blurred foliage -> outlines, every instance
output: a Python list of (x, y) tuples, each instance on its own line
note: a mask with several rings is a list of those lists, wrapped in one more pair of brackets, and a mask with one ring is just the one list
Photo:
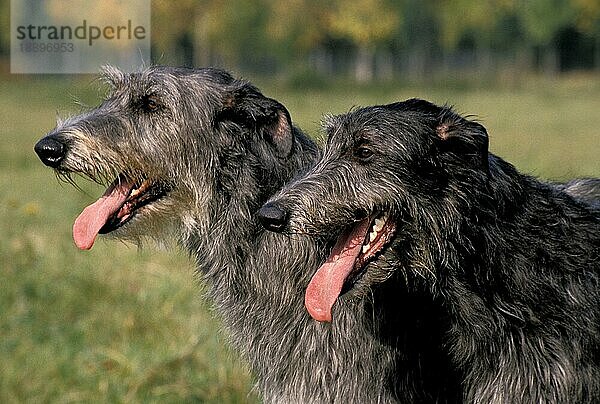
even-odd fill
[[(216, 0), (150, 0), (152, 7), (152, 32), (153, 62), (190, 65), (224, 65), (246, 71), (277, 73), (311, 69), (320, 75), (352, 75), (365, 78), (390, 77), (392, 73), (407, 73), (414, 76), (426, 75), (433, 71), (460, 71), (471, 70), (496, 74), (499, 69), (508, 68), (514, 73), (537, 70), (550, 73), (571, 69), (600, 69), (600, 2), (595, 0), (333, 0), (325, 2), (314, 0), (242, 0), (238, 1)], [(0, 24), (8, 28), (9, 0), (0, 0)], [(0, 52), (8, 54), (9, 38), (5, 29), (0, 34)], [(98, 6), (99, 13), (108, 13), (115, 8), (111, 0)], [(49, 8), (62, 13), (61, 0), (48, 0)], [(76, 18), (75, 10), (68, 14)]]
[(368, 0), (354, 1), (350, 2), (341, 0), (337, 0), (334, 7), (330, 13), (328, 27), (332, 36), (340, 36), (349, 40), (353, 43), (360, 47), (374, 47), (383, 42), (391, 40), (394, 33), (400, 26), (401, 16), (388, 4), (379, 0)]
[(600, 2), (596, 0), (573, 0), (579, 12), (576, 19), (576, 26), (584, 32), (593, 34), (597, 36), (600, 32)]
[(569, 24), (576, 21), (576, 15), (578, 11), (573, 4), (563, 0), (529, 0), (526, 2), (518, 3), (516, 9), (521, 17), (524, 30), (528, 39), (535, 45), (544, 45), (552, 41), (557, 32), (569, 26)]
[[(153, 39), (162, 57), (178, 47), (188, 47), (188, 59), (175, 62), (200, 65), (209, 64), (224, 64), (250, 70), (283, 71), (300, 64), (313, 68), (322, 74), (352, 71), (354, 64), (361, 63), (377, 75), (378, 64), (393, 70), (419, 69), (426, 65), (447, 68), (485, 68), (495, 64), (490, 62), (483, 66), (476, 64), (490, 55), (506, 64), (518, 65), (517, 69), (557, 71), (571, 67), (584, 68), (600, 68), (600, 3), (596, 0), (397, 0), (365, 0), (320, 2), (316, 0), (293, 0), (286, 2), (266, 0), (232, 2), (223, 0), (186, 0), (179, 2), (153, 0)], [(565, 55), (573, 59), (581, 56), (580, 61), (560, 64)], [(417, 63), (402, 64), (401, 58), (416, 59)]]

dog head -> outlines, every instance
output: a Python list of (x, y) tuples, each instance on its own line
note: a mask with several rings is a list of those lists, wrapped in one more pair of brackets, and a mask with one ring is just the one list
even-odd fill
[(135, 240), (148, 236), (164, 239), (165, 233), (179, 235), (206, 233), (222, 213), (217, 210), (233, 198), (250, 198), (246, 203), (259, 205), (281, 185), (299, 159), (294, 159), (295, 152), (300, 146), (287, 109), (280, 103), (263, 95), (257, 88), (244, 81), (234, 79), (226, 72), (216, 69), (194, 69), (154, 66), (138, 72), (126, 74), (112, 67), (104, 68), (103, 78), (110, 86), (110, 93), (99, 106), (81, 114), (59, 122), (55, 128), (36, 144), (35, 149), (43, 163), (55, 169), (60, 178), (71, 180), (73, 174), (82, 175), (107, 186), (107, 190), (99, 200), (86, 208), (77, 219), (73, 229), (75, 242), (82, 250), (91, 248), (98, 233), (110, 233), (120, 238)]
[[(413, 99), (404, 102), (358, 109), (346, 114), (325, 119), (328, 138), (322, 157), (307, 174), (293, 181), (258, 211), (262, 221), (268, 229), (281, 232), (305, 234), (337, 241), (327, 261), (316, 272), (307, 288), (305, 302), (310, 313), (317, 320), (330, 321), (332, 306), (343, 292), (350, 297), (365, 297), (373, 285), (384, 281), (408, 261), (413, 260), (413, 267), (427, 258), (425, 251), (418, 251), (414, 239), (424, 232), (435, 231), (432, 227), (450, 218), (449, 214), (461, 205), (461, 199), (469, 187), (478, 187), (485, 183), (488, 173), (488, 136), (483, 126), (460, 116), (447, 107), (440, 107), (425, 101)], [(429, 221), (431, 217), (441, 218), (437, 221)]]

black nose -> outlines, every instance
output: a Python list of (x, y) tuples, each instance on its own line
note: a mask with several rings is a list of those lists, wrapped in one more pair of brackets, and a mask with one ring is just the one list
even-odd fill
[(34, 148), (35, 151), (43, 163), (48, 166), (56, 168), (64, 158), (66, 153), (66, 149), (65, 145), (58, 140), (53, 137), (47, 136), (38, 141)]
[(258, 218), (262, 225), (268, 230), (276, 232), (281, 232), (284, 228), (287, 222), (287, 212), (278, 206), (272, 203), (266, 203), (258, 212)]

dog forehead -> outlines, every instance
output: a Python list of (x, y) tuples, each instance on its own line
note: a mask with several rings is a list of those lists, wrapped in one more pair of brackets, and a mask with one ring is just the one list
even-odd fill
[(235, 79), (227, 72), (217, 68), (192, 68), (155, 65), (132, 73), (125, 73), (112, 66), (103, 66), (101, 73), (102, 80), (110, 85), (112, 94), (118, 93), (131, 94), (156, 94), (165, 96), (178, 94), (190, 90), (200, 93), (222, 88), (232, 83)]
[(323, 126), (329, 136), (342, 137), (346, 138), (351, 137), (357, 132), (359, 132), (369, 127), (377, 117), (372, 113), (372, 107), (368, 107), (366, 108), (356, 109), (344, 114), (336, 115), (328, 115), (323, 120)]
[(328, 128), (328, 134), (345, 138), (350, 141), (358, 141), (368, 138), (375, 140), (384, 135), (388, 136), (395, 133), (400, 129), (404, 129), (411, 118), (401, 112), (388, 109), (384, 106), (373, 106), (359, 109), (346, 114), (337, 116)]
[(343, 148), (352, 144), (356, 133), (360, 126), (355, 124), (353, 120), (349, 119), (348, 114), (343, 114), (345, 115), (331, 116), (327, 117), (324, 126), (327, 136), (327, 148), (331, 149), (338, 148)]

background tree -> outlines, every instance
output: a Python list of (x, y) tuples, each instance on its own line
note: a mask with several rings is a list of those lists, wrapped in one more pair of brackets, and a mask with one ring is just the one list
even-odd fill
[(284, 2), (277, 0), (267, 0), (268, 14), (265, 30), (272, 44), (272, 50), (283, 63), (290, 63), (292, 67), (306, 63), (308, 58), (310, 66), (322, 73), (331, 73), (330, 59), (325, 46), (328, 36), (327, 20), (331, 12), (331, 3), (317, 0), (293, 0)]
[(352, 42), (357, 48), (354, 76), (359, 81), (370, 81), (374, 75), (374, 57), (378, 47), (391, 40), (395, 32), (399, 29), (401, 22), (400, 16), (395, 8), (385, 1), (375, 0), (356, 0), (351, 2), (336, 0), (328, 17), (328, 26), (332, 37), (344, 38)]
[[(320, 1), (316, 0), (245, 0), (236, 2), (224, 0), (152, 0), (152, 36), (153, 62), (189, 65), (221, 65), (234, 69), (271, 74), (292, 75), (299, 72), (340, 77), (349, 76), (359, 81), (369, 81), (375, 78), (407, 77), (418, 80), (449, 76), (464, 77), (467, 72), (478, 77), (514, 77), (538, 70), (552, 75), (571, 69), (600, 69), (600, 0), (355, 0), (351, 2), (343, 0)], [(0, 25), (6, 28), (0, 32), (0, 54), (7, 58), (10, 41), (10, 26), (9, 0), (0, 0)], [(47, 0), (48, 6), (59, 14), (78, 19), (76, 10), (65, 13), (63, 0)], [(109, 13), (114, 0), (98, 2), (96, 13)]]
[(560, 32), (565, 29), (574, 22), (576, 14), (572, 1), (562, 0), (529, 0), (525, 1), (517, 2), (516, 11), (522, 20), (522, 24), (526, 38), (526, 43), (538, 53), (543, 71), (548, 74), (555, 74), (560, 70), (559, 57), (557, 46), (557, 38)]
[(594, 55), (593, 64), (597, 70), (600, 70), (600, 1), (596, 0), (573, 0), (573, 4), (576, 10), (575, 24), (578, 30), (593, 39), (594, 43)]
[(161, 63), (176, 63), (190, 66), (203, 57), (199, 55), (204, 55), (210, 51), (197, 35), (198, 10), (202, 9), (209, 2), (202, 0), (181, 0), (176, 2), (165, 0), (152, 0), (152, 25), (151, 30), (153, 59)]
[(476, 69), (486, 71), (493, 70), (495, 65), (493, 58), (493, 54), (500, 51), (498, 37), (506, 37), (511, 30), (507, 30), (507, 22), (510, 18), (510, 14), (514, 11), (514, 3), (510, 0), (499, 1), (491, 0), (483, 0), (476, 2), (469, 0), (443, 0), (435, 9), (435, 17), (439, 24), (439, 32), (441, 45), (446, 53), (459, 52), (467, 50), (471, 52), (473, 56), (471, 63)]

